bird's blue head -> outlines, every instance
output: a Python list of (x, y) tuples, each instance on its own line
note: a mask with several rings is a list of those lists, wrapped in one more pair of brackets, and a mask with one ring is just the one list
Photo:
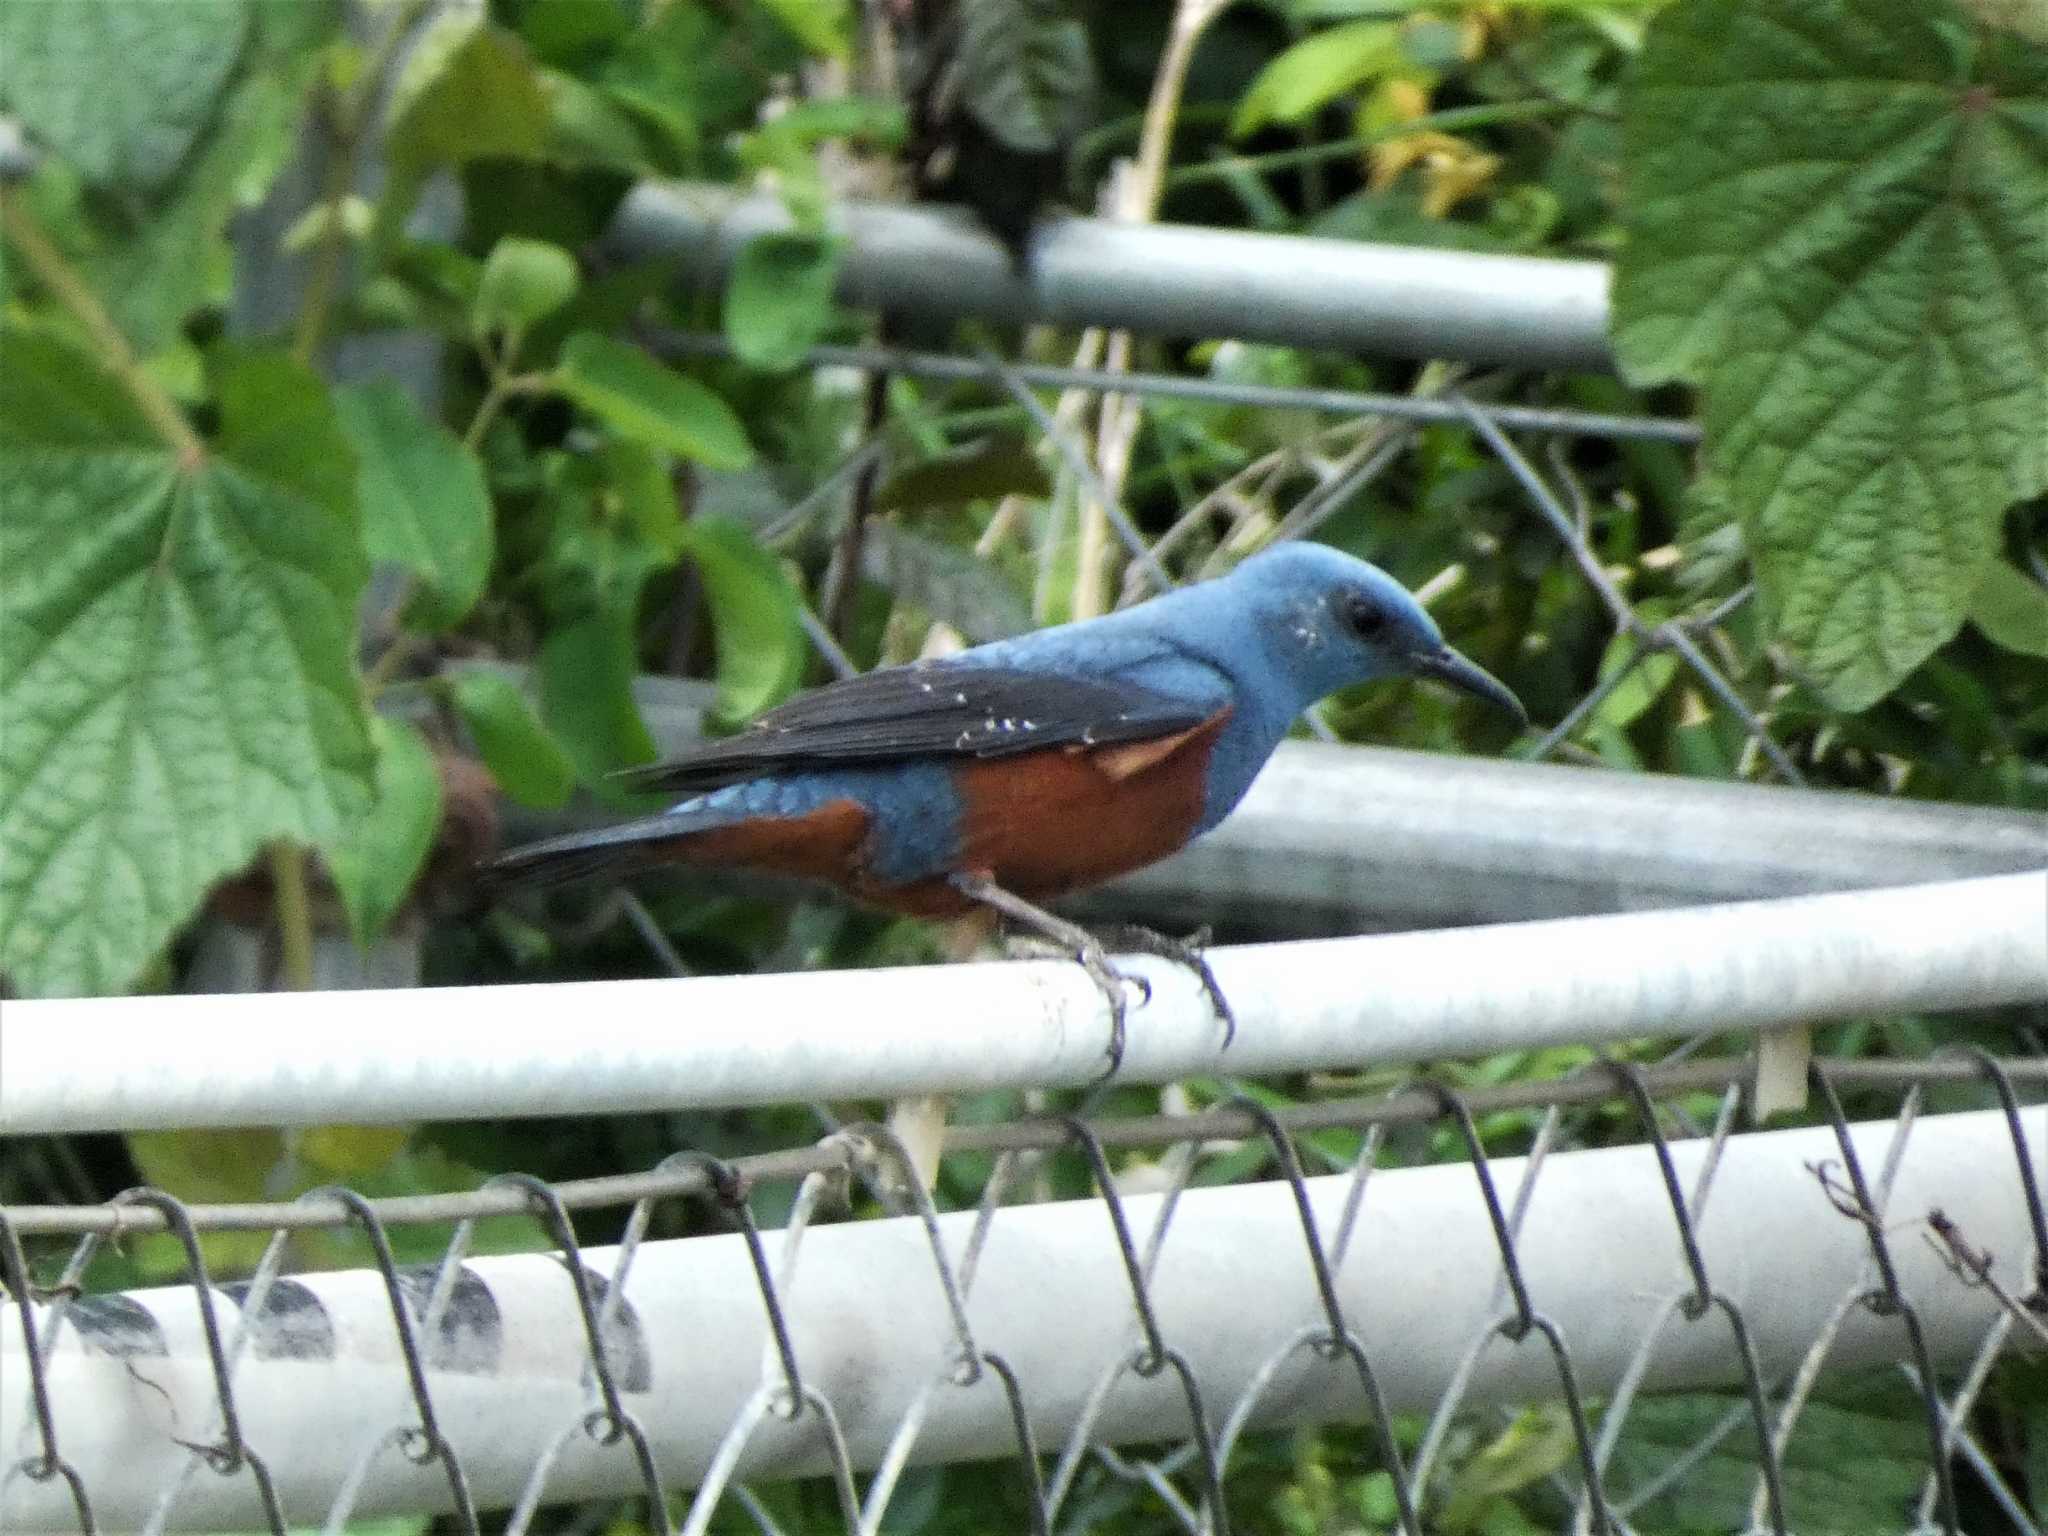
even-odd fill
[(1526, 712), (1508, 687), (1447, 645), (1437, 625), (1409, 592), (1381, 569), (1324, 545), (1289, 542), (1249, 558), (1223, 579), (1244, 606), (1247, 634), (1255, 636), (1271, 668), (1296, 693), (1295, 713), (1337, 689), (1363, 682), (1405, 676), (1431, 679), (1475, 695), (1527, 724)]

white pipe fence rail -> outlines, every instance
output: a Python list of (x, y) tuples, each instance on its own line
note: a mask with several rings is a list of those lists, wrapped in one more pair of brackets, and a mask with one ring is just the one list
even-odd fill
[[(0, 1042), (0, 1131), (30, 1132), (506, 1117), (745, 1105), (1088, 1084), (1104, 1072), (1108, 1005), (1076, 964), (1050, 960), (835, 972), (386, 991), (10, 1002)], [(1153, 1084), (1217, 1071), (1245, 1077), (1483, 1055), (1549, 1046), (1792, 1026), (1873, 1011), (1931, 1011), (2048, 1002), (2048, 870), (1910, 887), (1471, 928), (1231, 947), (1212, 952), (1213, 973), (1239, 1017), (1232, 1044), (1186, 968), (1137, 958), (1124, 963), (1151, 983), (1150, 1001), (1132, 1006), (1121, 1080)]]

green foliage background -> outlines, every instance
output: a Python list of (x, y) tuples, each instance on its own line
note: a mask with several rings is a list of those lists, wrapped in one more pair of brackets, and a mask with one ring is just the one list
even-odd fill
[[(1089, 611), (1107, 581), (1064, 467), (1000, 388), (890, 383), (886, 472), (859, 581), (827, 591), (844, 498), (810, 496), (861, 442), (859, 394), (800, 366), (811, 344), (870, 337), (874, 318), (836, 307), (831, 196), (893, 188), (910, 118), (846, 0), (497, 0), (480, 13), (383, 0), (366, 30), (325, 0), (78, 1), (0, 6), (0, 103), (40, 153), (0, 193), (0, 975), (28, 994), (103, 993), (176, 984), (201, 904), (230, 876), (281, 912), (289, 970), (319, 927), (369, 941), (429, 918), (427, 973), (444, 981), (640, 973), (650, 959), (602, 898), (482, 908), (434, 854), (465, 805), (465, 756), (515, 805), (548, 812), (653, 752), (630, 683), (649, 671), (709, 680), (718, 723), (734, 725), (819, 676), (801, 622), (817, 606), (863, 666), (913, 655), (934, 620), (977, 640)], [(1497, 399), (1698, 416), (1706, 445), (1571, 444), (1597, 552), (1648, 621), (1714, 612), (1704, 643), (1816, 782), (1875, 793), (2048, 809), (2048, 24), (2023, 1), (1272, 0), (1212, 8), (1172, 109), (1157, 212), (1168, 219), (1455, 248), (1613, 259), (1620, 377), (1487, 375), (1472, 384)], [(1418, 584), (1454, 569), (1436, 612), (1449, 633), (1553, 720), (1626, 657), (1601, 610), (1497, 462), (1460, 430), (1436, 429), (1318, 532)], [(766, 1114), (732, 1120), (132, 1137), (86, 1158), (87, 1183), (146, 1178), (192, 1196), (244, 1199), (341, 1177), (374, 1194), (462, 1186), (505, 1166), (561, 1177), (650, 1163), (681, 1142), (730, 1153), (806, 1137), (809, 1123)], [(1067, 170), (1077, 205), (1134, 146), (1168, 51), (1168, 8), (975, 0), (968, 110), (993, 140), (1040, 152), (1069, 132), (1072, 89), (1092, 72), (1101, 88)], [(1124, 494), (1151, 536), (1224, 486), (1233, 498), (1174, 534), (1172, 566), (1192, 578), (1255, 548), (1309, 485), (1299, 455), (1354, 449), (1360, 424), (1161, 400), (1140, 418)], [(603, 259), (597, 238), (628, 187), (652, 175), (774, 188), (794, 225), (747, 248), (721, 295)], [(790, 909), (694, 887), (652, 889), (648, 906), (691, 969), (853, 963), (931, 954), (924, 933), (818, 904)], [(1567, 751), (1618, 770), (1762, 777), (1745, 732), (1660, 654), (1584, 719)], [(1244, 1482), (1277, 1530), (1379, 1529), (1392, 1518), (1384, 1475), (1348, 1441), (1309, 1435), (1263, 1443)], [(1432, 1499), (1444, 1531), (1544, 1530), (1558, 1427), (1538, 1413), (1460, 1448)], [(1143, 366), (1235, 379), (1402, 390), (1436, 388), (1442, 369), (1199, 339), (1138, 344)], [(1340, 699), (1329, 718), (1349, 738), (1450, 750), (1511, 750), (1499, 727), (1433, 693), (1387, 689)], [(1901, 1407), (1879, 1384), (1844, 1391), (1815, 1435), (1882, 1461)], [(336, 374), (349, 344), (401, 333), (437, 343), (431, 388)], [(1740, 1520), (1710, 1461), (1644, 1531), (1721, 1530)], [(1799, 1482), (1806, 1531), (1869, 1529), (1881, 1495)], [(1835, 1031), (1834, 1048), (1917, 1054), (1935, 1040), (1920, 1020), (1876, 1020)], [(643, 343), (664, 328), (722, 329), (733, 361), (662, 362)], [(912, 1487), (895, 1528), (945, 1528), (943, 1485), (1004, 1499), (960, 1471)], [(952, 341), (1068, 361), (1074, 337), (966, 329)], [(37, 1162), (0, 1143), (0, 1196), (47, 1198)], [(160, 1278), (176, 1260), (144, 1243), (99, 1280)], [(1484, 1077), (1569, 1070), (1578, 1053), (1459, 1069)], [(452, 181), (466, 213), (452, 236), (420, 217)], [(1089, 1491), (1111, 1528), (1150, 1529), (1107, 1485)], [(2035, 1427), (2039, 1387), (2020, 1385), (1997, 1408)], [(2017, 1434), (2024, 1483), (2044, 1453), (2040, 1428)], [(290, 216), (269, 248), (245, 232), (282, 207)], [(792, 1529), (828, 1513), (786, 1489)], [(1695, 1397), (1639, 1432), (1679, 1434)], [(347, 1243), (322, 1238), (301, 1261), (348, 1260)], [(1507, 1116), (1488, 1135), (1512, 1148), (1529, 1126)], [(484, 1245), (536, 1241), (515, 1222)]]

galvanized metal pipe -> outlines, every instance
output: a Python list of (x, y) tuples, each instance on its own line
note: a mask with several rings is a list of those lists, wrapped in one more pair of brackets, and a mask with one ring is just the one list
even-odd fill
[[(1610, 271), (1603, 263), (1474, 253), (1231, 230), (1070, 218), (1048, 221), (1035, 238), (1029, 279), (1017, 275), (1002, 248), (959, 210), (848, 201), (833, 207), (829, 222), (847, 241), (838, 292), (843, 302), (913, 315), (1109, 326), (1160, 335), (1232, 338), (1418, 358), (1449, 357), (1543, 369), (1611, 369), (1607, 336)], [(670, 258), (697, 284), (716, 285), (751, 238), (792, 227), (780, 200), (712, 184), (645, 183), (628, 195), (606, 237), (611, 252), (623, 259)]]

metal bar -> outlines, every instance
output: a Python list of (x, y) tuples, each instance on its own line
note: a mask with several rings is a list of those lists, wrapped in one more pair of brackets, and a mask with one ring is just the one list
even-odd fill
[[(1325, 1300), (1303, 1255), (1297, 1186), (1322, 1230), (1334, 1230), (1354, 1181), (1346, 1175), (1184, 1192), (1145, 1288), (1150, 1317), (1183, 1358), (1216, 1420), (1258, 1388), (1257, 1425), (1358, 1420), (1364, 1408), (1351, 1362), (1289, 1345), (1325, 1327)], [(807, 1387), (831, 1404), (853, 1465), (875, 1466), (913, 1402), (955, 1364), (957, 1327), (921, 1219), (815, 1226), (801, 1237), (801, 1284), (781, 1286), (780, 1315)], [(1496, 1235), (1468, 1166), (1451, 1164), (1375, 1173), (1361, 1239), (1330, 1272), (1336, 1298), (1394, 1411), (1427, 1411), (1458, 1361), (1498, 1323)], [(461, 1266), (459, 1305), (423, 1349), (439, 1425), (480, 1507), (513, 1499), (559, 1426), (586, 1410), (584, 1326), (559, 1259), (542, 1254), (474, 1259)], [(624, 1406), (646, 1430), (665, 1486), (694, 1486), (758, 1389), (769, 1325), (747, 1242), (735, 1234), (641, 1244), (607, 1332)], [(290, 1521), (320, 1518), (357, 1447), (407, 1418), (414, 1396), (391, 1340), (389, 1288), (376, 1270), (296, 1276), (290, 1307), (261, 1316), (233, 1381), (250, 1445), (272, 1469)], [(1604, 1394), (1622, 1377), (1647, 1329), (1695, 1284), (1675, 1238), (1659, 1162), (1642, 1146), (1549, 1154), (1516, 1255), (1518, 1280), (1569, 1346), (1581, 1390)], [(1103, 1303), (1124, 1293), (1126, 1261), (1098, 1199), (1005, 1208), (987, 1228), (965, 1312), (976, 1340), (1008, 1362), (1039, 1445), (1059, 1444), (1106, 1368), (1131, 1355), (1131, 1308)], [(1863, 1271), (1865, 1230), (1836, 1210), (1809, 1166), (1841, 1155), (1826, 1127), (1736, 1136), (1721, 1148), (1713, 1207), (1697, 1231), (1700, 1257), (1718, 1292), (1745, 1306), (1764, 1378), (1789, 1373)], [(89, 1484), (102, 1528), (133, 1529), (188, 1454), (180, 1427), (207, 1422), (216, 1388), (190, 1286), (127, 1293), (117, 1350), (82, 1343), (76, 1320), (57, 1332), (46, 1366), (62, 1444)], [(2023, 1288), (2030, 1229), (2010, 1179), (1984, 1177), (2012, 1155), (2004, 1116), (1991, 1112), (1923, 1117), (1903, 1153), (1887, 1208), (1903, 1223), (1938, 1209), (1995, 1255), (2002, 1280)], [(2001, 1313), (1988, 1289), (1962, 1283), (1927, 1243), (1899, 1242), (1898, 1279), (1940, 1367), (1965, 1363)], [(923, 1464), (1013, 1456), (1017, 1439), (1005, 1392), (988, 1373), (947, 1383), (909, 1458)], [(1185, 1434), (1183, 1396), (1158, 1379), (1123, 1371), (1093, 1414), (1091, 1438), (1108, 1445)], [(1646, 1392), (1734, 1384), (1739, 1366), (1718, 1319), (1667, 1328), (1643, 1379)], [(1474, 1405), (1542, 1400), (1557, 1390), (1547, 1350), (1494, 1337), (1477, 1356), (1465, 1401)], [(815, 1413), (760, 1418), (734, 1473), (785, 1477), (824, 1470), (828, 1450)], [(635, 1463), (591, 1436), (563, 1442), (544, 1491), (549, 1502), (637, 1492)], [(393, 1450), (381, 1457), (351, 1516), (447, 1508), (447, 1478)], [(249, 1519), (246, 1480), (201, 1478), (172, 1511), (179, 1529), (219, 1529)], [(19, 1318), (12, 1304), (0, 1311), (0, 1446), (16, 1444), (28, 1421)], [(0, 1521), (8, 1530), (67, 1529), (64, 1489), (19, 1478), (6, 1488)], [(1847, 1371), (1901, 1356), (1900, 1330), (1861, 1313), (1840, 1331), (1827, 1365)], [(1874, 1167), (1897, 1131), (1890, 1120), (1853, 1127), (1852, 1146)], [(1710, 1144), (1695, 1140), (1670, 1147), (1679, 1179), (1692, 1183)], [(976, 1215), (939, 1216), (942, 1251), (961, 1253)], [(1163, 1195), (1124, 1199), (1130, 1230), (1152, 1231)], [(1522, 1159), (1491, 1163), (1498, 1187), (1519, 1187)], [(613, 1272), (614, 1250), (584, 1250), (592, 1274)]]
[[(1441, 1116), (1441, 1101), (1419, 1087), (1369, 1099), (1319, 1099), (1275, 1108), (1271, 1117), (1290, 1133), (1427, 1123)], [(1091, 1134), (1107, 1149), (1136, 1150), (1254, 1135), (1260, 1126), (1241, 1110), (1225, 1109), (1088, 1120)], [(700, 1165), (560, 1181), (551, 1187), (566, 1210), (599, 1210), (710, 1192), (712, 1179)], [(347, 1225), (356, 1215), (338, 1199), (306, 1198), (292, 1201), (192, 1204), (185, 1207), (194, 1230), (251, 1232), (315, 1229)], [(441, 1225), (530, 1209), (528, 1196), (503, 1184), (478, 1189), (373, 1199), (366, 1204), (386, 1226)], [(0, 1207), (0, 1216), (22, 1235), (139, 1233), (169, 1229), (155, 1208), (104, 1204)], [(1461, 1095), (1475, 1116), (1509, 1110), (1578, 1107), (1613, 1099), (1614, 1077), (1602, 1068), (1561, 1079), (1530, 1079), (1465, 1090)], [(1844, 1088), (1896, 1091), (1932, 1084), (1982, 1084), (1984, 1070), (1973, 1060), (1863, 1060), (1827, 1061), (1828, 1078)], [(943, 1151), (999, 1153), (1055, 1151), (1073, 1138), (1070, 1121), (1035, 1119), (947, 1127)], [(1684, 1060), (1643, 1070), (1645, 1089), (1654, 1100), (1720, 1090), (1751, 1081), (1757, 1069), (1748, 1056)], [(829, 1140), (813, 1146), (734, 1158), (727, 1166), (751, 1186), (845, 1168), (846, 1149)], [(2036, 1092), (2048, 1088), (2048, 1058), (2012, 1058), (1998, 1063), (2002, 1074)]]
[[(828, 221), (847, 240), (838, 289), (843, 302), (921, 316), (977, 316), (1000, 321), (1112, 327), (1180, 337), (1232, 337), (1300, 346), (1416, 357), (1453, 357), (1539, 369), (1608, 370), (1614, 365), (1607, 337), (1610, 272), (1603, 263), (1483, 254), (1207, 228), (1072, 218), (1050, 221), (1035, 235), (1029, 277), (1018, 276), (1002, 248), (958, 210), (849, 201), (833, 206)], [(709, 184), (645, 183), (626, 197), (605, 240), (615, 258), (674, 260), (689, 281), (715, 286), (750, 239), (793, 226), (780, 199)]]
[[(1452, 756), (1396, 749), (1291, 741), (1282, 744), (1236, 811), (1215, 831), (1174, 857), (1070, 902), (1074, 911), (1134, 915), (1186, 929), (1207, 920), (1273, 937), (1565, 916), (1958, 879), (2048, 867), (2048, 816), (1861, 794)], [(696, 740), (714, 692), (707, 684), (643, 676), (634, 697), (662, 750), (682, 751)], [(500, 807), (509, 839), (549, 835), (606, 815), (594, 806), (568, 815), (531, 813), (509, 802)], [(499, 674), (523, 684), (524, 669), (498, 663)]]
[[(1077, 964), (1058, 960), (769, 975), (375, 992), (83, 999), (10, 1003), (0, 1043), (0, 1127), (11, 1133), (507, 1117), (873, 1098), (1089, 1083), (1101, 1076), (1110, 1029), (1105, 998)], [(1139, 957), (1118, 962), (1150, 983), (1150, 1000), (1133, 1011), (1123, 1080), (1158, 1083), (1215, 1071), (1257, 1076), (1641, 1038), (1787, 1026), (1874, 1011), (1926, 1011), (2048, 1001), (2048, 871), (1910, 887), (1497, 926), (1217, 949), (1208, 958), (1240, 1025), (1232, 1046), (1188, 968)]]
[(1728, 901), (1951, 879), (2048, 867), (2048, 818), (2036, 813), (1938, 804), (1860, 794), (1499, 761), (1392, 749), (1284, 743), (1234, 814), (1214, 832), (1168, 860), (1076, 902), (1076, 910), (1141, 912), (1187, 925), (1210, 920), (1268, 933), (1355, 931), (1362, 920), (1381, 927), (1432, 926)]
[[(1477, 402), (1344, 389), (1267, 385), (1201, 377), (1020, 362), (1004, 365), (1013, 377), (1034, 387), (1143, 395), (1253, 408), (1306, 410), (1342, 416), (1381, 416), (1417, 423), (1467, 422), (1474, 412), (1510, 430), (1577, 436), (1654, 440), (1690, 445), (1702, 440), (1698, 424), (1680, 419)], [(880, 346), (825, 345), (812, 346), (803, 358), (804, 366), (882, 370), (936, 381), (959, 382), (987, 381), (991, 372), (985, 362), (953, 355)], [(673, 357), (731, 357), (730, 341), (713, 333), (649, 328), (645, 335), (658, 351)]]

